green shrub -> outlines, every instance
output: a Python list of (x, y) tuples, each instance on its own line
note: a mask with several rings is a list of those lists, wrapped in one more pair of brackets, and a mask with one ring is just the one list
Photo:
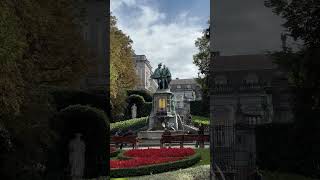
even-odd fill
[(165, 172), (189, 167), (195, 164), (199, 161), (201, 157), (199, 153), (197, 153), (194, 155), (178, 161), (165, 163), (159, 164), (150, 165), (133, 168), (115, 169), (111, 169), (110, 172), (111, 177), (123, 177), (138, 176), (147, 175)]
[(52, 103), (54, 104), (58, 111), (63, 109), (71, 105), (79, 104), (84, 105), (89, 105), (96, 108), (103, 110), (110, 115), (108, 111), (109, 107), (108, 101), (105, 96), (99, 95), (85, 91), (77, 89), (65, 88), (57, 87), (47, 86), (47, 88), (52, 97)]
[(114, 123), (111, 123), (110, 128), (110, 132), (113, 133), (114, 133), (119, 130), (123, 132), (125, 132), (129, 130), (129, 129), (133, 129), (132, 130), (141, 128), (147, 125), (148, 119), (148, 117), (141, 117), (143, 118), (139, 118), (131, 119)]
[(128, 105), (126, 111), (126, 116), (127, 118), (131, 118), (132, 117), (131, 110), (131, 106), (132, 108), (133, 104), (135, 104), (137, 108), (137, 116), (135, 117), (139, 118), (144, 116), (143, 115), (142, 113), (144, 108), (145, 101), (143, 97), (139, 95), (133, 94), (134, 95), (130, 95), (127, 99), (127, 101), (126, 99)]
[(142, 96), (146, 102), (152, 102), (152, 97), (150, 93), (144, 90), (128, 90), (127, 92), (128, 96), (133, 95), (133, 94)]
[(142, 117), (144, 117), (149, 116), (152, 110), (152, 102), (145, 102), (142, 109), (141, 108), (141, 112), (140, 112)]
[(53, 179), (57, 179), (57, 175), (62, 176), (61, 174), (68, 168), (68, 144), (73, 137), (75, 133), (81, 133), (83, 136), (83, 140), (85, 141), (86, 147), (85, 158), (86, 165), (85, 178), (92, 178), (96, 177), (100, 175), (107, 175), (108, 172), (105, 170), (109, 168), (109, 150), (109, 122), (104, 112), (98, 109), (89, 106), (77, 105), (72, 105), (60, 111), (56, 116), (51, 122), (52, 129), (56, 131), (59, 137), (54, 147), (50, 148), (50, 153), (49, 160), (48, 164), (49, 172), (55, 174), (49, 178)]
[(111, 152), (110, 155), (110, 157), (114, 157), (118, 156), (118, 155), (120, 152), (119, 148), (118, 150), (114, 151), (116, 152)]
[(210, 119), (206, 117), (198, 116), (192, 116), (192, 121), (196, 126), (200, 126), (201, 124), (205, 126), (209, 126), (210, 122)]
[(192, 115), (201, 116), (209, 117), (209, 113), (210, 114), (207, 106), (209, 105), (205, 104), (207, 102), (205, 101), (191, 101), (190, 104), (190, 112)]

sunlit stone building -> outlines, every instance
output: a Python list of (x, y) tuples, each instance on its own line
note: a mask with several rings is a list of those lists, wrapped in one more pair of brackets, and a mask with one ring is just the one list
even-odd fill
[(197, 83), (195, 79), (177, 79), (179, 78), (172, 80), (170, 84), (171, 90), (173, 93), (175, 97), (176, 105), (176, 112), (184, 118), (190, 111), (190, 102), (192, 101), (196, 101), (201, 100), (201, 88), (199, 84)]
[(137, 76), (138, 76), (138, 82), (136, 88), (137, 89), (141, 90), (145, 90), (151, 93), (153, 93), (156, 91), (157, 87), (157, 83), (152, 79), (150, 77), (153, 72), (152, 67), (150, 64), (149, 60), (147, 59), (145, 55), (134, 55), (133, 58), (134, 63)]

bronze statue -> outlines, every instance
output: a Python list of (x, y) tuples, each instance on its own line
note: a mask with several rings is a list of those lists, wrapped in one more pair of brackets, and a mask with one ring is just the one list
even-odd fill
[(162, 78), (161, 74), (163, 73), (161, 73), (162, 69), (161, 68), (162, 64), (160, 63), (159, 62), (158, 67), (151, 76), (151, 78), (156, 80), (158, 85), (158, 89), (162, 89), (162, 81), (161, 77)]
[(157, 80), (158, 88), (159, 89), (169, 89), (169, 85), (171, 81), (171, 74), (168, 68), (164, 65), (162, 69), (161, 66), (162, 66), (161, 62), (158, 66), (158, 67), (151, 76), (152, 79), (156, 79)]

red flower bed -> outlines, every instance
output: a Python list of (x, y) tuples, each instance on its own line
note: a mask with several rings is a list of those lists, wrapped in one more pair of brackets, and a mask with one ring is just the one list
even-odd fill
[(110, 160), (110, 164), (111, 168), (129, 168), (147, 165), (164, 163), (176, 161), (195, 154), (195, 151), (191, 148), (163, 148), (159, 149), (137, 149), (129, 150), (124, 153), (125, 156), (132, 157), (132, 159), (126, 160)]
[(127, 160), (110, 160), (110, 164), (111, 168), (130, 168), (147, 165), (164, 163), (167, 162), (171, 162), (176, 161), (182, 159), (181, 157), (155, 157), (151, 158), (135, 157), (135, 158)]
[(186, 157), (195, 154), (195, 151), (191, 148), (162, 148), (158, 149), (136, 149), (130, 150), (124, 153), (125, 156), (134, 157)]

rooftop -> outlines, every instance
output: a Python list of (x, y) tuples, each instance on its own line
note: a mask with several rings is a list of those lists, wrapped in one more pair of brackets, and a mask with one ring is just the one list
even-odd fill
[(170, 84), (172, 85), (185, 84), (198, 84), (195, 79), (175, 79), (173, 80), (172, 80)]

